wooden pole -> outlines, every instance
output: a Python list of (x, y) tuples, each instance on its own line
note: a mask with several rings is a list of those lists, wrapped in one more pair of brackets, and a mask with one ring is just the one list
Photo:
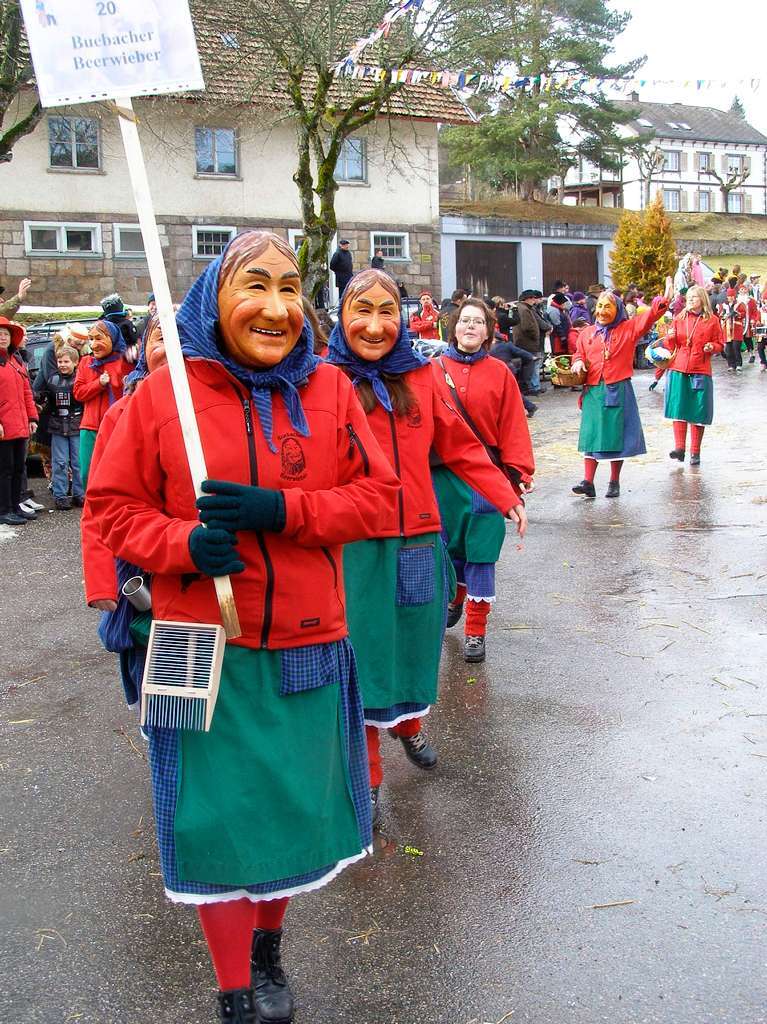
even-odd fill
[[(201, 484), (207, 477), (205, 461), (180, 342), (143, 155), (131, 100), (123, 98), (115, 102), (151, 280), (162, 330), (165, 349), (187, 457), (195, 494), (201, 496)], [(214, 577), (217, 597), (227, 638), (232, 639), (242, 635), (229, 576)]]

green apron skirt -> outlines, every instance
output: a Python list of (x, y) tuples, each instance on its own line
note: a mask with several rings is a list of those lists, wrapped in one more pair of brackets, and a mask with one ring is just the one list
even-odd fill
[(79, 435), (79, 457), (81, 478), (84, 490), (86, 489), (90, 465), (96, 441), (97, 431), (81, 428)]
[(371, 842), (367, 755), (353, 655), (348, 641), (280, 651), (254, 650), (227, 644), (212, 727), (209, 733), (157, 728), (148, 728), (153, 791), (162, 870), (168, 897), (181, 902), (202, 903), (245, 896), (254, 899), (291, 895), (321, 886), (351, 862), (360, 858)]
[(582, 403), (582, 415), (578, 446), (578, 450), (588, 457), (600, 460), (620, 460), (643, 454), (647, 451), (636, 399), (631, 380), (627, 379), (613, 384), (606, 384), (603, 379), (598, 385), (585, 388)]
[(690, 374), (670, 369), (666, 379), (664, 416), (668, 419), (684, 421), (698, 425), (709, 425), (713, 422), (714, 389), (712, 377), (707, 374)]
[(349, 632), (355, 653), (366, 723), (384, 727), (425, 712), (437, 699), (439, 667), (449, 593), (452, 586), (452, 569), (439, 533), (432, 533), (408, 538), (388, 538), (360, 541), (344, 546), (344, 574)]
[(432, 479), (439, 506), (445, 540), (450, 557), (454, 562), (485, 563), (495, 563), (499, 560), (506, 532), (504, 517), (479, 494), (443, 465), (432, 469)]

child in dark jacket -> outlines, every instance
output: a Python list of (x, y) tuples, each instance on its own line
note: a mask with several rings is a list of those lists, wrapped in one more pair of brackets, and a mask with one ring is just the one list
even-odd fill
[[(45, 384), (45, 396), (49, 417), (49, 429), (51, 437), (52, 467), (52, 483), (56, 510), (70, 510), (73, 506), (82, 507), (84, 503), (84, 491), (80, 470), (79, 453), (81, 420), (84, 406), (75, 399), (73, 391), (79, 355), (75, 349), (69, 346), (62, 346), (57, 353), (58, 372), (52, 375)], [(68, 493), (71, 473), (72, 498)]]

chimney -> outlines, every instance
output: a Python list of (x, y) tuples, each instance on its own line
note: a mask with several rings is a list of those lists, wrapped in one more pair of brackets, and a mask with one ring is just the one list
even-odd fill
[(630, 93), (629, 100), (634, 103), (639, 103), (639, 93), (635, 90)]

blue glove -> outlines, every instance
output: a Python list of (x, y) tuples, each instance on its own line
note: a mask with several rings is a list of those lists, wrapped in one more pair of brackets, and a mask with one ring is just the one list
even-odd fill
[(212, 529), (200, 526), (190, 533), (188, 544), (191, 557), (199, 571), (208, 576), (222, 576), (243, 572), (245, 568), (236, 547), (236, 539), (232, 533), (221, 529)]
[(285, 501), (281, 491), (253, 486), (247, 486), (225, 481), (205, 480), (201, 489), (209, 495), (199, 498), (196, 503), (201, 521), (210, 527), (234, 532), (244, 530), (282, 532), (286, 522)]

